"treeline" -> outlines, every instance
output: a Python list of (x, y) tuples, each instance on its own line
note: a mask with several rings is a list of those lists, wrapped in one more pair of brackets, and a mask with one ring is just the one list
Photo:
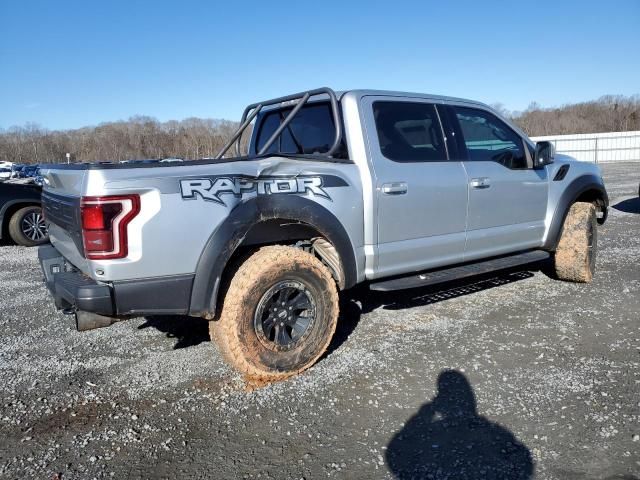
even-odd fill
[[(12, 127), (0, 132), (0, 161), (11, 161), (19, 163), (65, 162), (65, 154), (70, 152), (73, 161), (115, 161), (135, 159), (150, 159), (173, 158), (193, 159), (214, 156), (231, 136), (237, 127), (236, 121), (191, 118), (181, 121), (159, 122), (151, 117), (137, 116), (124, 121), (106, 123), (93, 127), (62, 131), (50, 131), (32, 123), (21, 127)], [(620, 96), (605, 96), (595, 101), (544, 109), (534, 102), (523, 112), (507, 112), (499, 105), (494, 105), (505, 115), (512, 118), (529, 136), (640, 130), (640, 95), (630, 97)]]
[(514, 120), (528, 135), (533, 136), (609, 132), (640, 130), (640, 95), (628, 97), (608, 95), (593, 101), (575, 104), (554, 108), (542, 108), (537, 103), (533, 103), (523, 112), (504, 112)]
[(5, 131), (0, 131), (0, 161), (11, 161), (19, 163), (41, 163), (66, 161), (65, 154), (70, 152), (72, 161), (116, 161), (136, 159), (153, 159), (172, 158), (195, 159), (215, 156), (235, 131), (238, 123), (225, 120), (191, 118), (180, 121), (159, 122), (151, 117), (137, 116), (124, 121), (106, 123), (93, 127), (62, 131), (50, 131), (33, 124), (28, 124), (23, 127), (12, 127)]

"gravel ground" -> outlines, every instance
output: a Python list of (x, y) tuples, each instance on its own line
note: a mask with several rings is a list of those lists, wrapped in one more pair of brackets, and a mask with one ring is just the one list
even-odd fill
[(187, 318), (140, 318), (82, 334), (71, 329), (71, 318), (56, 312), (41, 281), (36, 250), (6, 245), (0, 248), (0, 326), (4, 333), (0, 348), (0, 478), (79, 479), (104, 478), (457, 478), (632, 479), (640, 476), (640, 200), (637, 196), (640, 162), (603, 166), (612, 206), (608, 222), (600, 228), (598, 270), (592, 285), (576, 285), (551, 279), (541, 270), (510, 272), (440, 287), (386, 295), (356, 291), (342, 297), (342, 321), (329, 353), (314, 368), (291, 380), (251, 390), (223, 362), (208, 338), (206, 322)]

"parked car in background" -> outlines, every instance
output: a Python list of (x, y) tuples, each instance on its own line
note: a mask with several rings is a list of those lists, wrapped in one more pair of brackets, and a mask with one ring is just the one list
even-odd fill
[(11, 167), (11, 178), (22, 178), (23, 174), (22, 172), (25, 166), (26, 165), (18, 164), (13, 164)]
[(8, 180), (0, 184), (0, 240), (9, 237), (16, 243), (23, 246), (34, 246), (48, 242), (48, 234), (41, 208), (41, 186), (34, 183), (25, 183), (21, 180)]
[(33, 178), (33, 183), (41, 187), (43, 186), (43, 176), (42, 178), (40, 167), (38, 167), (33, 176), (28, 178)]
[(0, 168), (0, 181), (3, 180), (5, 180), (11, 178), (11, 168)]
[(42, 186), (42, 178), (40, 172), (40, 165), (23, 165), (15, 164), (11, 169), (11, 173), (10, 178), (15, 179), (33, 179), (33, 183)]
[(26, 178), (33, 177), (37, 175), (39, 169), (39, 165), (27, 165), (23, 167), (22, 172), (23, 177)]

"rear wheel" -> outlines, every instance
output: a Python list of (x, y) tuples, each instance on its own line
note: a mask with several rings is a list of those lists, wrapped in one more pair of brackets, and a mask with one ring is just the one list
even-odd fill
[(562, 234), (555, 253), (555, 270), (558, 277), (564, 280), (586, 283), (591, 282), (595, 270), (597, 247), (597, 223), (595, 206), (589, 203), (577, 202), (572, 205), (564, 222)]
[(41, 208), (37, 206), (28, 206), (20, 209), (13, 214), (9, 222), (9, 232), (10, 236), (15, 243), (24, 246), (33, 246), (42, 244), (48, 241), (48, 235), (44, 219)]
[(328, 269), (313, 255), (292, 247), (270, 246), (261, 248), (246, 259), (240, 266), (231, 280), (224, 302), (219, 320), (211, 322), (210, 331), (221, 352), (228, 362), (252, 381), (270, 381), (283, 379), (304, 370), (314, 364), (325, 351), (335, 331), (338, 314), (338, 296), (335, 283)]

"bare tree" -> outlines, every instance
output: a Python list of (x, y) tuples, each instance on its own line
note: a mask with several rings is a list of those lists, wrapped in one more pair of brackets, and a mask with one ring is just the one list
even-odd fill
[(97, 126), (65, 131), (49, 131), (33, 123), (27, 124), (23, 127), (12, 127), (6, 130), (0, 130), (0, 160), (7, 160), (19, 163), (40, 163), (65, 161), (65, 155), (68, 151), (76, 161), (116, 161), (136, 159), (158, 159), (172, 157), (191, 159), (215, 156), (238, 126), (236, 122), (222, 120), (191, 118), (181, 121), (171, 121), (162, 123), (148, 116), (135, 116), (126, 121), (104, 123)]
[(512, 115), (513, 120), (531, 136), (624, 131), (640, 130), (640, 95), (628, 97), (607, 95), (602, 97), (595, 101), (581, 103), (554, 108), (543, 108), (534, 102), (523, 112)]

